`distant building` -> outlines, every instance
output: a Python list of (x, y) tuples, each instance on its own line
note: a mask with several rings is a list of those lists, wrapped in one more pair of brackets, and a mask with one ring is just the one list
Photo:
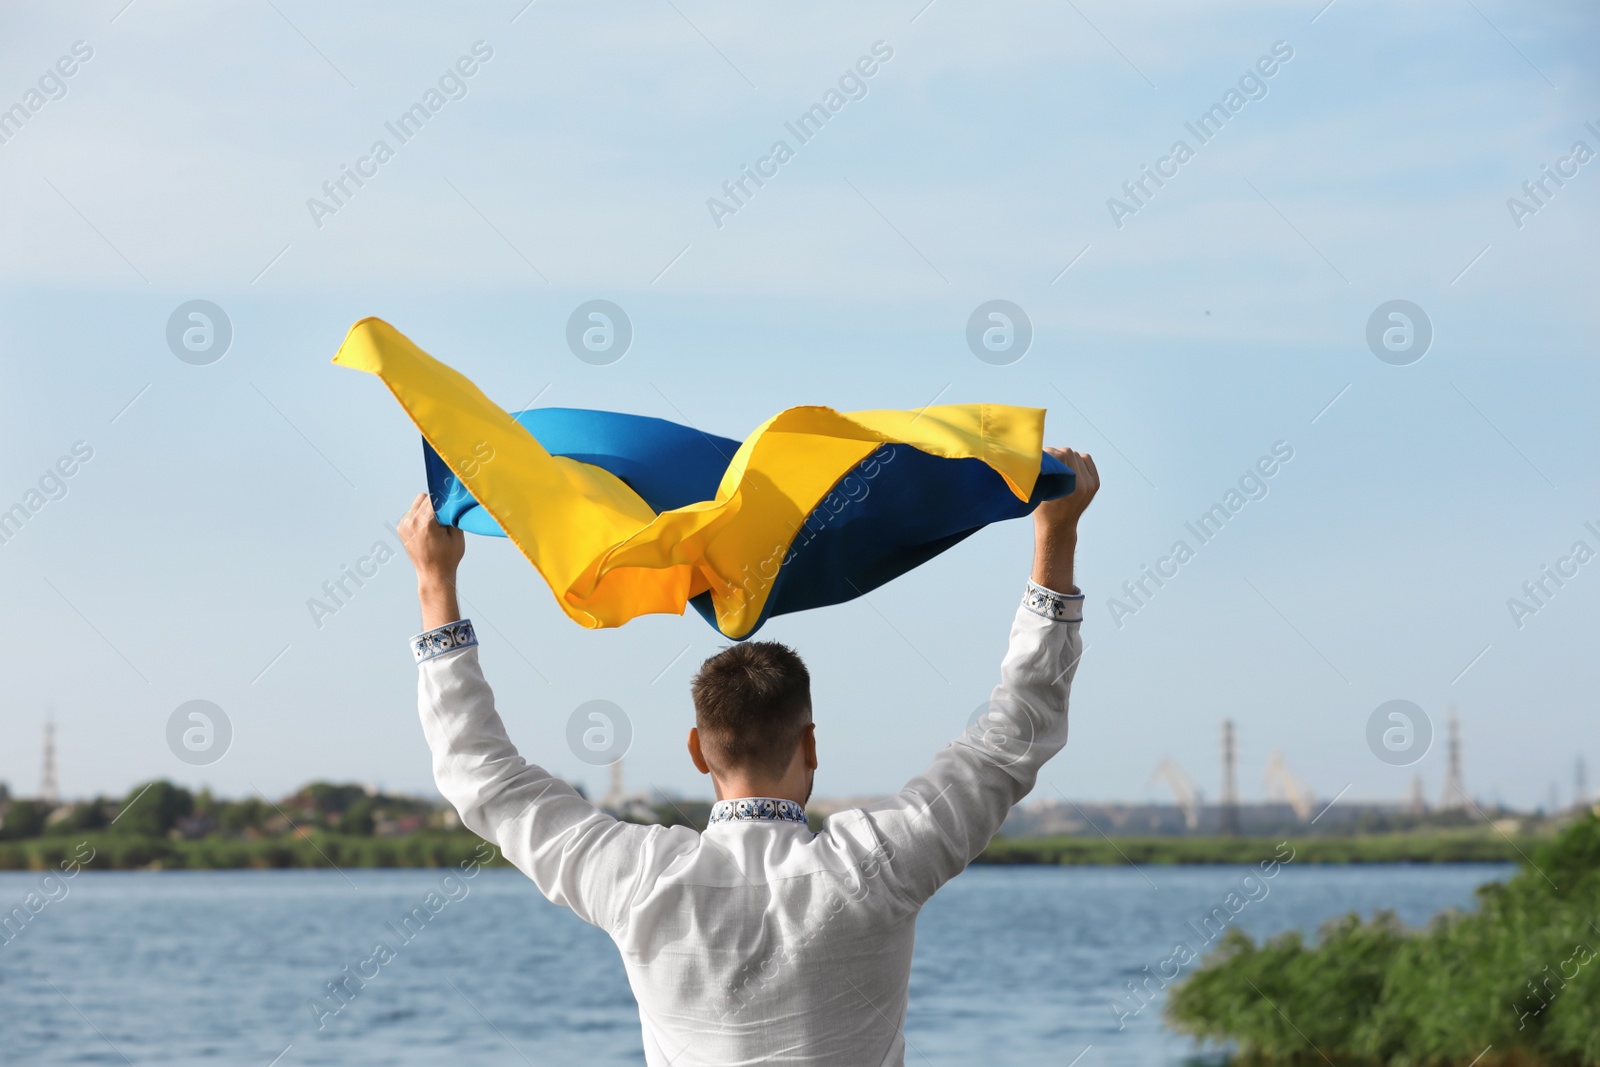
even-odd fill
[(655, 824), (661, 821), (648, 794), (627, 792), (624, 786), (623, 762), (621, 758), (611, 764), (611, 781), (609, 789), (598, 805), (603, 810), (624, 821)]

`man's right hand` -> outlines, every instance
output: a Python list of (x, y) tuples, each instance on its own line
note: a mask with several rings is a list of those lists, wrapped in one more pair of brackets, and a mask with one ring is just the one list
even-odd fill
[(1060, 461), (1075, 473), (1075, 486), (1072, 494), (1042, 503), (1034, 511), (1036, 529), (1076, 527), (1078, 520), (1089, 505), (1098, 490), (1100, 484), (1097, 469), (1089, 453), (1079, 453), (1069, 449), (1046, 447), (1044, 451)]
[(463, 530), (439, 524), (429, 495), (420, 493), (397, 529), (417, 573), (419, 598), (424, 630), (430, 630), (458, 620), (460, 616), (456, 593), (456, 572), (466, 550)]
[(1099, 489), (1099, 476), (1091, 455), (1067, 449), (1046, 447), (1045, 451), (1060, 461), (1075, 473), (1074, 491), (1066, 496), (1041, 503), (1034, 511), (1035, 529), (1035, 553), (1032, 581), (1057, 593), (1074, 594), (1078, 592), (1073, 575), (1078, 522)]

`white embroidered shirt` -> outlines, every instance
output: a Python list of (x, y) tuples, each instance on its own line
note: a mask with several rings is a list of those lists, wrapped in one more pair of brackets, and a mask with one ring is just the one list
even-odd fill
[(1060, 594), (1028, 582), (988, 710), (891, 799), (830, 815), (813, 834), (800, 804), (766, 797), (718, 802), (706, 831), (621, 822), (592, 805), (565, 782), (520, 756), (508, 737), (479, 664), (476, 634), (466, 619), (413, 638), (419, 669), (419, 709), (439, 789), (469, 828), (491, 842), (551, 900), (608, 932), (621, 952), (640, 1013), (646, 1062), (652, 1067), (741, 1064), (888, 1067), (901, 1066), (915, 921), (923, 902), (983, 851), (1013, 806), (1033, 788), (1039, 767), (1066, 744), (1069, 691), (1081, 650), (1082, 593)]

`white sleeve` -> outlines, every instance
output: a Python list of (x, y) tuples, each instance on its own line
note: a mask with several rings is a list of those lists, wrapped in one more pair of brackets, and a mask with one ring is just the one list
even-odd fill
[(643, 871), (665, 841), (664, 827), (623, 823), (590, 804), (571, 785), (521, 757), (507, 735), (479, 664), (477, 640), (470, 620), (460, 620), (411, 639), (419, 670), (418, 699), (422, 726), (433, 757), (433, 774), (442, 796), (455, 807), (464, 825), (494, 845), (554, 903), (570, 907), (583, 920), (612, 931), (623, 919)]
[(900, 897), (917, 907), (984, 850), (1016, 803), (1032, 790), (1041, 766), (1063, 748), (1067, 740), (1069, 693), (1081, 653), (1082, 593), (1060, 594), (1029, 581), (1011, 628), (1009, 645), (986, 713), (935, 757), (929, 768), (889, 801), (862, 809), (875, 836), (893, 856), (881, 869)]

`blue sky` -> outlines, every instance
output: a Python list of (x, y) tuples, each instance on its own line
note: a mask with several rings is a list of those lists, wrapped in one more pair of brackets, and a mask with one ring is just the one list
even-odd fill
[[(328, 364), (353, 320), (381, 315), (511, 408), (528, 402), (648, 413), (738, 438), (783, 406), (821, 402), (843, 410), (984, 401), (1048, 407), (1050, 440), (1095, 453), (1106, 485), (1083, 530), (1080, 569), (1089, 609), (1070, 749), (1048, 767), (1036, 797), (1152, 800), (1151, 769), (1170, 755), (1215, 796), (1220, 720), (1238, 720), (1242, 794), (1256, 799), (1273, 749), (1322, 796), (1402, 797), (1417, 772), (1438, 795), (1443, 745), (1410, 769), (1385, 766), (1366, 747), (1367, 716), (1384, 700), (1413, 699), (1442, 727), (1450, 703), (1461, 710), (1469, 791), (1487, 800), (1540, 804), (1580, 752), (1600, 762), (1593, 704), (1600, 563), (1586, 564), (1518, 628), (1506, 602), (1581, 539), (1600, 551), (1595, 420), (1597, 162), (1561, 164), (1577, 140), (1600, 152), (1596, 13), (1584, 4), (1214, 4), (811, 5), (778, 11), (706, 4), (337, 8), (284, 0), (211, 9), (114, 2), (8, 11), (0, 41), (0, 107), (20, 103), (80, 40), (92, 52), (0, 146), (0, 347), (6, 373), (0, 507), (19, 502), (79, 440), (94, 453), (0, 550), (0, 585), (10, 612), (0, 780), (34, 791), (41, 723), (55, 715), (66, 793), (117, 792), (156, 774), (230, 794), (285, 791), (315, 776), (431, 791), (405, 640), (417, 628), (409, 564), (392, 560), (319, 629), (305, 603), (388, 534), (422, 480), (417, 435), (378, 381)], [(823, 795), (889, 792), (918, 769), (988, 695), (1029, 563), (1029, 524), (994, 527), (860, 603), (774, 621), (762, 634), (795, 644), (815, 676)], [(603, 788), (565, 748), (566, 716), (586, 699), (614, 700), (633, 720), (629, 784), (709, 793), (683, 754), (692, 667), (724, 642), (698, 618), (648, 617), (617, 631), (585, 632), (562, 617), (538, 575), (503, 541), (473, 540), (463, 578), (504, 714), (528, 758)], [(1280, 441), (1294, 458), (1120, 628), (1108, 602)], [(1022, 360), (994, 367), (967, 351), (964, 325), (977, 304), (998, 297), (1022, 306), (1036, 333)], [(624, 359), (594, 367), (565, 348), (567, 315), (596, 297), (622, 305), (636, 334)], [(191, 768), (166, 748), (167, 717), (191, 698), (223, 706), (235, 735), (222, 761)], [(1380, 362), (1364, 339), (1373, 309), (1396, 298), (1422, 306), (1435, 331), (1428, 353), (1407, 367)], [(167, 317), (193, 298), (220, 304), (234, 327), (224, 359), (193, 367), (166, 348)], [(893, 53), (807, 144), (785, 130), (879, 42)], [(479, 42), (491, 54), (406, 144), (385, 130)], [(1186, 130), (1277, 45), (1293, 54), (1205, 145)], [(795, 154), (720, 227), (706, 203), (781, 138)], [(1184, 138), (1195, 154), (1118, 227), (1106, 202)], [(316, 220), (306, 202), (384, 137), (395, 152), (333, 215)], [(1578, 170), (1518, 227), (1506, 202), (1547, 166)]]

